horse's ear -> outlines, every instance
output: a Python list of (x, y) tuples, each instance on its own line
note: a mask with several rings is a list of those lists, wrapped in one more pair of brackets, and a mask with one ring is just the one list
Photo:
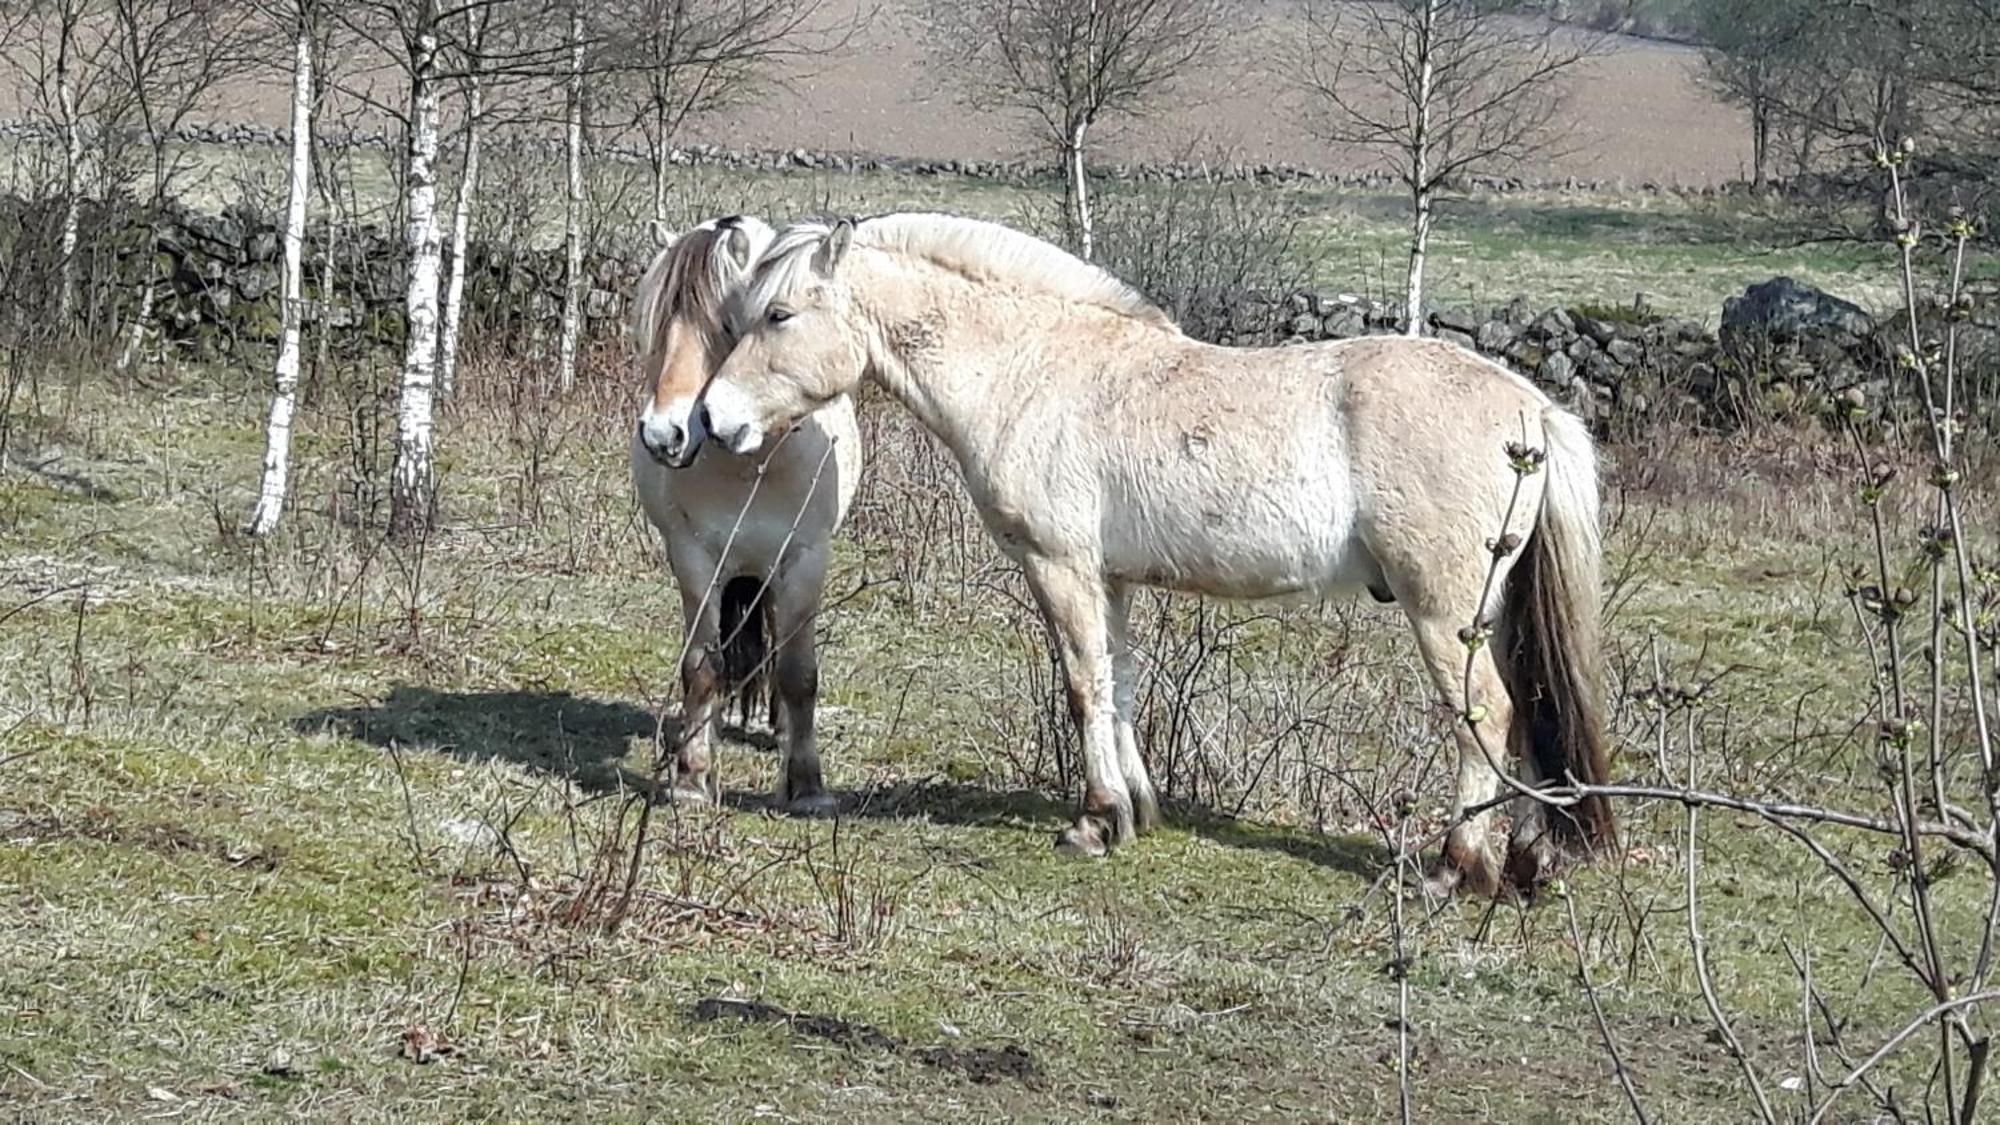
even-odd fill
[(831, 230), (815, 253), (812, 262), (812, 267), (820, 276), (830, 278), (850, 247), (854, 225), (852, 220), (843, 218), (834, 224)]
[(752, 246), (748, 233), (740, 227), (732, 226), (728, 231), (726, 242), (728, 252), (738, 267), (747, 269), (750, 264)]

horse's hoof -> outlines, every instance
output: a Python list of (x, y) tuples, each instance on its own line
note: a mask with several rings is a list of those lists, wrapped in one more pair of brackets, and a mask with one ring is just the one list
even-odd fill
[(1152, 832), (1161, 826), (1163, 819), (1156, 799), (1149, 793), (1136, 798), (1134, 804), (1134, 825), (1136, 833), (1142, 834)]
[(1533, 843), (1523, 845), (1519, 840), (1510, 846), (1504, 872), (1505, 882), (1527, 898), (1532, 898), (1538, 887), (1551, 881), (1559, 874), (1560, 858), (1557, 850), (1541, 839)]
[(1503, 889), (1499, 868), (1492, 856), (1483, 850), (1462, 849), (1448, 842), (1444, 852), (1435, 863), (1423, 881), (1423, 890), (1428, 897), (1447, 898), (1456, 894), (1472, 897), (1497, 897)]
[(702, 805), (717, 805), (716, 797), (705, 788), (685, 782), (677, 782), (668, 792), (668, 799), (675, 804)]
[(1102, 828), (1093, 818), (1085, 817), (1076, 824), (1063, 829), (1057, 836), (1055, 846), (1057, 852), (1065, 855), (1090, 858), (1105, 858), (1111, 850)]
[(784, 810), (788, 816), (804, 818), (828, 818), (837, 816), (841, 808), (840, 799), (832, 794), (822, 792), (792, 799), (784, 803)]

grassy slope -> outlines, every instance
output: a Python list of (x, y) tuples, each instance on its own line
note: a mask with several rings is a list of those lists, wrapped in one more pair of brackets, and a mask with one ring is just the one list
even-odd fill
[[(309, 498), (278, 543), (254, 551), (217, 534), (253, 484), (258, 404), (241, 380), (191, 373), (170, 393), (84, 391), (31, 439), (102, 491), (94, 499), (32, 473), (0, 476), (0, 605), (55, 593), (0, 625), (0, 1063), (0, 1110), (42, 1122), (174, 1111), (193, 1117), (626, 1119), (699, 1113), (722, 1117), (1380, 1120), (1396, 1107), (1389, 904), (1361, 896), (1383, 862), (1362, 810), (1334, 801), (1329, 833), (1283, 826), (1310, 818), (1278, 797), (1241, 821), (1182, 809), (1167, 830), (1104, 864), (1066, 863), (1047, 848), (1066, 796), (1032, 789), (1009, 748), (1029, 739), (1033, 634), (991, 584), (984, 545), (919, 589), (892, 580), (912, 567), (881, 515), (845, 544), (834, 591), (862, 590), (826, 617), (824, 752), (859, 811), (837, 824), (785, 822), (758, 809), (772, 757), (742, 744), (725, 756), (735, 812), (658, 811), (637, 908), (614, 934), (591, 896), (599, 839), (621, 820), (617, 784), (645, 767), (654, 703), (672, 680), (674, 611), (625, 498), (621, 409), (581, 415), (545, 477), (523, 483), (518, 433), (471, 408), (445, 430), (451, 532), (424, 558), (370, 552), (320, 512), (345, 471), (333, 410), (308, 415), (298, 495)], [(1672, 667), (1735, 665), (1705, 723), (1718, 766), (1819, 793), (1844, 785), (1854, 665), (1819, 545), (1846, 515), (1839, 490), (1811, 484), (1775, 491), (1700, 455), (1662, 450), (1666, 472), (1613, 536), (1644, 577), (1614, 630), (1628, 658), (1655, 636)], [(1420, 1120), (1575, 1121), (1624, 1117), (1580, 992), (1564, 913), (1458, 904), (1419, 926), (1412, 1017)], [(1653, 810), (1630, 823), (1631, 862), (1573, 878), (1590, 970), (1647, 1101), (1679, 1122), (1745, 1120), (1744, 1092), (1706, 1027), (1678, 926), (1676, 810)], [(1851, 1040), (1872, 1045), (1915, 1000), (1894, 973), (1861, 987), (1869, 934), (1821, 873), (1743, 824), (1712, 817), (1704, 905), (1720, 991), (1772, 1081), (1796, 1073), (1798, 993), (1780, 942), (1811, 936), (1821, 988), (1852, 1001)], [(1327, 764), (1372, 784), (1440, 741), (1418, 704), (1369, 700)], [(692, 1019), (697, 1001), (727, 994), (874, 1026), (895, 1044), (844, 1031)], [(1358, 609), (1367, 660), (1394, 701), (1422, 698), (1393, 615)], [(397, 1056), (404, 1034), (421, 1025), (450, 1040), (456, 1053), (425, 1066)], [(1301, 609), (1280, 623), (1306, 650), (1332, 645), (1327, 615)], [(1629, 702), (1620, 720), (1629, 766), (1651, 746)], [(964, 1052), (1015, 1047), (1033, 1064)], [(530, 521), (519, 498), (531, 491), (548, 514)], [(509, 825), (499, 849), (480, 823)]]

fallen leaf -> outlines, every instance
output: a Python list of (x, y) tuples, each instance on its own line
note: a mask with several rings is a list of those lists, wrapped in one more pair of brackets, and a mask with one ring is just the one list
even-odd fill
[(444, 1037), (422, 1023), (407, 1028), (402, 1035), (399, 1052), (401, 1057), (419, 1064), (427, 1064), (441, 1058), (456, 1054), (456, 1048)]

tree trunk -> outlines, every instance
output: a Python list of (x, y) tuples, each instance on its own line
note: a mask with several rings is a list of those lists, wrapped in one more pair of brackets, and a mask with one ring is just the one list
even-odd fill
[(436, 73), (438, 44), (433, 0), (422, 0), (431, 13), (416, 39), (411, 62), (410, 127), (405, 180), (406, 234), (409, 274), (406, 296), (407, 344), (401, 377), (391, 490), (390, 534), (408, 540), (429, 531), (434, 488), (433, 425), (441, 239), (436, 216), (436, 168), (439, 110)]
[[(483, 95), (480, 77), (475, 69), (466, 79), (465, 143), (462, 173), (454, 209), (450, 257), (450, 275), (445, 294), (438, 360), (438, 386), (441, 393), (448, 395), (455, 391), (457, 366), (471, 214), (478, 186)], [(474, 13), (473, 39), (479, 39), (478, 15)]]
[(666, 120), (667, 116), (662, 93), (655, 93), (653, 140), (653, 162), (652, 197), (653, 219), (652, 233), (656, 245), (663, 246), (669, 241), (672, 233), (667, 218), (668, 156), (670, 148)]
[(146, 275), (141, 284), (139, 305), (129, 330), (125, 344), (115, 365), (115, 370), (122, 375), (128, 372), (137, 360), (143, 347), (145, 327), (152, 316), (155, 299), (155, 288), (152, 259), (158, 248), (149, 235), (147, 246), (147, 261), (144, 266)]
[(66, 328), (74, 312), (76, 300), (76, 251), (79, 239), (81, 168), (83, 153), (82, 134), (72, 79), (69, 73), (69, 56), (73, 31), (67, 24), (62, 30), (57, 57), (57, 96), (64, 142), (63, 187), (64, 208), (60, 248), (58, 307), (59, 322)]
[(274, 373), (274, 392), (267, 429), (267, 442), (259, 498), (245, 529), (253, 536), (267, 535), (277, 527), (287, 497), (291, 435), (300, 365), (303, 300), (303, 265), (307, 203), (311, 186), (312, 40), (309, 26), (302, 16), (296, 33), (291, 120), (292, 147), (283, 253), (281, 338)]
[(1074, 230), (1080, 256), (1086, 260), (1092, 260), (1094, 252), (1094, 229), (1089, 199), (1084, 157), (1084, 145), (1087, 123), (1079, 122), (1073, 128), (1065, 146), (1064, 156), (1067, 187), (1071, 210), (1069, 218)]
[(1417, 57), (1418, 77), (1415, 104), (1412, 108), (1411, 158), (1413, 215), (1406, 297), (1405, 336), (1417, 337), (1424, 335), (1425, 321), (1423, 310), (1424, 272), (1428, 241), (1431, 229), (1434, 186), (1431, 182), (1430, 160), (1432, 100), (1434, 77), (1433, 37), (1441, 0), (1427, 0), (1418, 27)]
[(585, 53), (581, 2), (572, 2), (570, 23), (571, 59), (567, 105), (567, 136), (568, 190), (565, 281), (559, 343), (558, 366), (560, 386), (566, 392), (575, 386), (578, 344), (581, 331), (583, 289), (583, 133)]
[(1752, 98), (1750, 105), (1753, 149), (1752, 154), (1752, 188), (1760, 193), (1766, 185), (1771, 126), (1771, 108), (1768, 98), (1759, 95)]
[(1405, 336), (1416, 337), (1423, 336), (1426, 323), (1423, 311), (1425, 271), (1428, 242), (1432, 228), (1433, 208), (1432, 194), (1429, 189), (1421, 189), (1413, 194), (1413, 220), (1406, 294), (1407, 317), (1404, 332)]

